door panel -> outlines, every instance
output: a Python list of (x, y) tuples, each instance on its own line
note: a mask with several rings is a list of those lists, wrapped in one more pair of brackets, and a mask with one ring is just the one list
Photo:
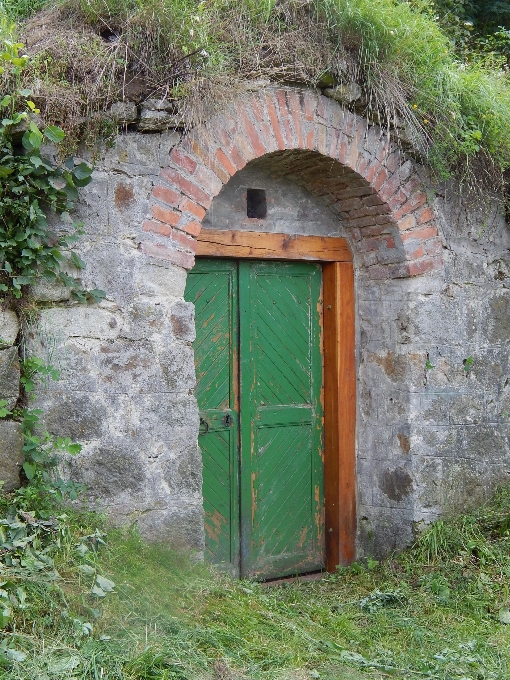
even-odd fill
[(194, 303), (197, 335), (194, 345), (197, 382), (196, 392), (200, 416), (199, 443), (202, 453), (206, 556), (209, 561), (229, 571), (234, 575), (239, 574), (239, 497), (238, 408), (237, 397), (238, 373), (237, 350), (238, 343), (237, 326), (237, 265), (229, 261), (198, 261), (194, 269), (189, 273), (186, 289), (186, 299)]
[(323, 567), (323, 463), (321, 390), (322, 376), (320, 321), (321, 268), (313, 264), (270, 262), (240, 262), (239, 270), (241, 360), (241, 530), (242, 575), (268, 578), (317, 569)]
[(194, 344), (197, 379), (197, 396), (201, 420), (199, 440), (203, 458), (203, 487), (207, 558), (236, 575), (270, 578), (322, 568), (324, 563), (323, 530), (323, 425), (321, 401), (322, 371), (321, 342), (321, 267), (315, 264), (219, 260), (198, 260), (188, 279), (186, 299), (195, 303), (197, 338)]

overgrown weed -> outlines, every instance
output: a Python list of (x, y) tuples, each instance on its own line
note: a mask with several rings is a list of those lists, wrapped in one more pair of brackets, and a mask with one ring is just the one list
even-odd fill
[(114, 134), (105, 112), (113, 101), (126, 98), (140, 102), (148, 98), (168, 99), (184, 125), (190, 127), (204, 119), (238, 93), (244, 81), (257, 79), (322, 87), (355, 80), (363, 89), (363, 97), (354, 104), (358, 112), (390, 128), (394, 136), (432, 166), (440, 179), (464, 171), (480, 180), (479, 167), (471, 170), (474, 158), (482, 158), (486, 183), (493, 186), (510, 163), (510, 87), (500, 59), (490, 53), (461, 63), (450, 41), (430, 13), (430, 2), (387, 0), (267, 0), (263, 2), (222, 0), (197, 1), (181, 0), (55, 0), (20, 29), (30, 54), (35, 56), (29, 80), (41, 112), (48, 122), (61, 122), (76, 144), (88, 129), (90, 141), (99, 133)]
[[(26, 680), (67, 678), (133, 680), (204, 679), (305, 680), (309, 678), (411, 678), (504, 680), (510, 676), (510, 626), (503, 622), (508, 613), (508, 578), (510, 574), (510, 488), (500, 490), (491, 502), (467, 515), (435, 524), (409, 550), (382, 563), (372, 560), (339, 570), (316, 581), (286, 582), (271, 586), (249, 581), (237, 581), (213, 571), (191, 556), (169, 550), (165, 545), (146, 545), (133, 529), (104, 532), (104, 519), (93, 514), (68, 513), (68, 538), (54, 555), (55, 566), (61, 577), (53, 590), (31, 582), (30, 609), (17, 612), (16, 624), (7, 630), (7, 637), (26, 657), (0, 666), (0, 678)], [(98, 574), (114, 585), (106, 598), (92, 595)], [(84, 633), (88, 621), (94, 630)]]

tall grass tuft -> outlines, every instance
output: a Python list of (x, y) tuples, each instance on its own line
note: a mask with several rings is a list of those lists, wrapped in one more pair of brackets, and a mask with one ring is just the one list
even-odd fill
[(82, 117), (95, 121), (113, 100), (129, 95), (128, 83), (142, 82), (142, 97), (172, 97), (190, 126), (203, 119), (237, 92), (236, 83), (255, 78), (320, 86), (354, 80), (364, 89), (364, 103), (357, 102), (358, 112), (390, 128), (396, 138), (411, 145), (413, 152), (433, 167), (439, 178), (447, 178), (455, 172), (462, 173), (480, 158), (492, 182), (510, 166), (510, 85), (500, 59), (486, 53), (477, 60), (461, 62), (450, 41), (431, 14), (429, 1), (371, 0), (155, 0), (35, 0), (35, 5), (21, 0), (1, 0), (3, 12), (17, 20), (46, 3), (51, 9), (51, 40), (40, 39), (40, 26), (29, 22), (22, 30), (34, 54), (32, 80), (40, 85), (41, 110), (49, 118), (57, 115), (67, 128), (80, 129)]

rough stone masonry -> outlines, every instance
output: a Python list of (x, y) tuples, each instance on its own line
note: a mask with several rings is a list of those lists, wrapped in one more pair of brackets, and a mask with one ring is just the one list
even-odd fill
[[(46, 429), (81, 442), (83, 453), (65, 463), (65, 473), (86, 485), (90, 505), (107, 510), (115, 523), (137, 522), (143, 535), (201, 552), (203, 545), (201, 472), (192, 342), (194, 338), (193, 306), (183, 300), (187, 272), (194, 264), (195, 238), (201, 227), (344, 236), (349, 241), (356, 269), (358, 555), (381, 555), (410, 543), (417, 527), (450, 512), (462, 510), (484, 499), (495, 485), (508, 480), (510, 464), (509, 430), (510, 233), (496, 199), (479, 212), (466, 206), (459, 186), (432, 187), (424, 170), (394, 147), (385, 132), (343, 109), (341, 105), (311, 90), (268, 88), (248, 95), (187, 135), (162, 129), (171, 122), (149, 123), (151, 111), (130, 111), (143, 131), (121, 133), (96, 167), (93, 182), (82, 191), (77, 213), (86, 231), (77, 248), (88, 266), (81, 275), (84, 286), (104, 289), (108, 297), (99, 304), (86, 306), (71, 301), (67, 291), (43, 284), (34, 292), (40, 304), (40, 319), (31, 336), (31, 350), (61, 369), (61, 381), (39, 386), (37, 406), (43, 409)], [(0, 397), (12, 405), (18, 397), (17, 320), (11, 311), (0, 314)], [(0, 422), (0, 462), (7, 490), (19, 482), (21, 435), (17, 423)], [(246, 218), (245, 190), (251, 185), (266, 190), (269, 211), (265, 219)]]

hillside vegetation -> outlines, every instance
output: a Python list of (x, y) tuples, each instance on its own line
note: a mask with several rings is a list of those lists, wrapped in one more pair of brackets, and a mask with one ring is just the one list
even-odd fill
[(344, 568), (319, 580), (266, 585), (222, 576), (162, 546), (144, 544), (133, 531), (106, 531), (99, 515), (55, 515), (39, 501), (38, 510), (10, 512), (5, 500), (0, 524), (2, 579), (0, 602), (3, 606), (3, 640), (0, 644), (0, 677), (4, 680), (232, 680), (383, 679), (431, 678), (435, 680), (507, 680), (510, 675), (510, 619), (508, 581), (510, 574), (510, 488), (500, 490), (493, 501), (469, 515), (431, 526), (412, 548), (382, 564), (374, 560)]
[[(32, 58), (23, 82), (33, 90), (34, 99), (46, 123), (63, 125), (71, 144), (87, 136), (91, 143), (99, 132), (104, 138), (115, 131), (105, 112), (113, 101), (124, 99), (170, 98), (188, 127), (215, 111), (239, 91), (246, 79), (298, 83), (322, 88), (353, 81), (362, 86), (364, 96), (354, 104), (358, 112), (386, 126), (443, 177), (464, 172), (476, 162), (478, 179), (485, 173), (492, 184), (510, 165), (510, 91), (506, 58), (510, 41), (497, 21), (507, 21), (506, 3), (489, 3), (418, 0), (403, 2), (392, 0), (186, 0), (3, 0), (3, 36), (17, 33)], [(4, 76), (0, 89), (13, 88)], [(17, 27), (9, 27), (8, 20), (17, 20)]]

